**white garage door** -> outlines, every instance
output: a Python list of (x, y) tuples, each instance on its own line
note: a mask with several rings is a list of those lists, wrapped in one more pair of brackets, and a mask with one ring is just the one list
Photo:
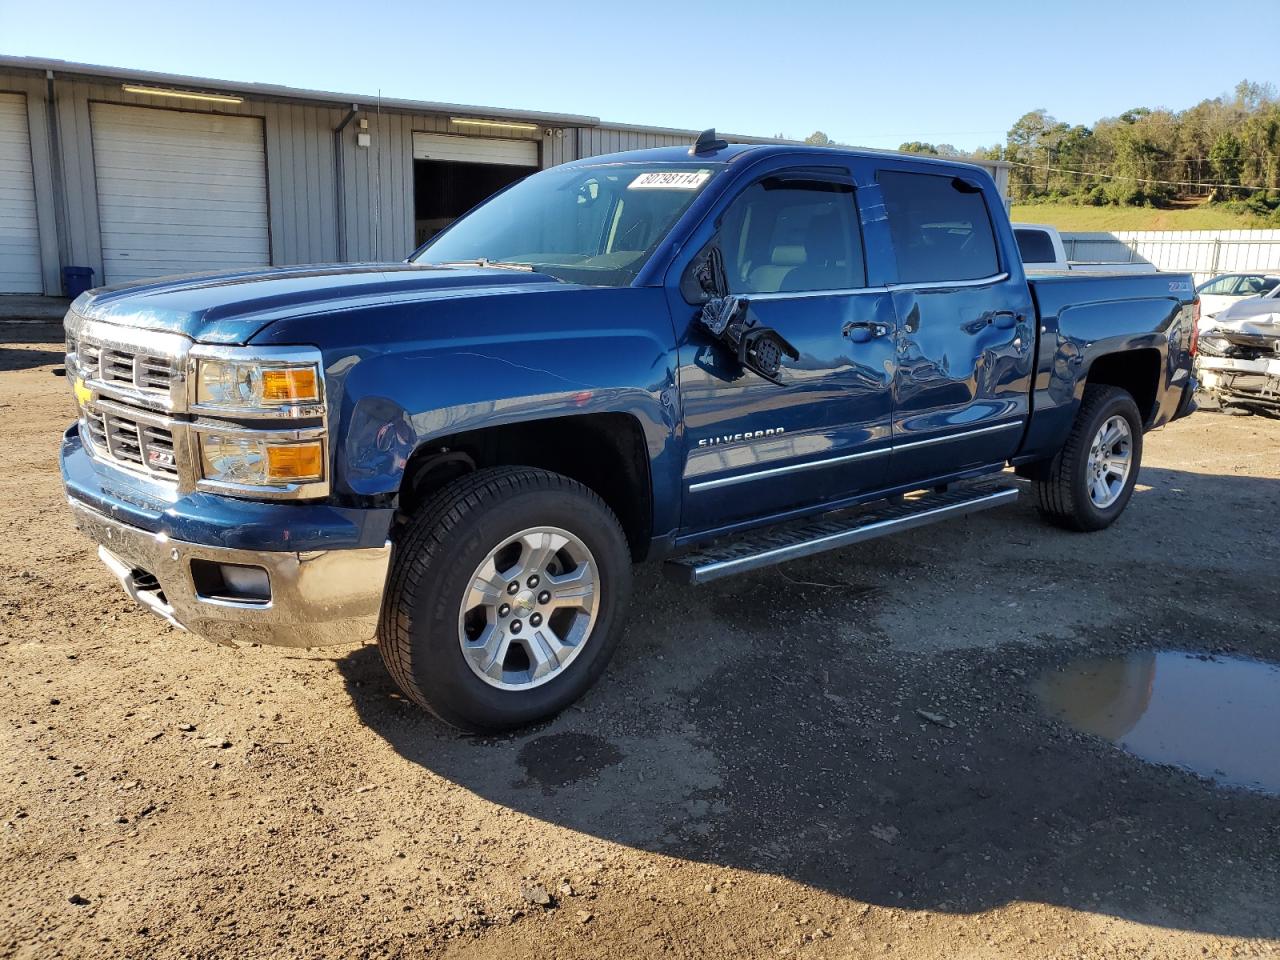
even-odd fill
[(538, 166), (538, 141), (532, 140), (469, 137), (439, 134), (413, 133), (413, 159), (418, 160), (436, 160), (495, 164), (534, 167)]
[(42, 284), (39, 237), (25, 96), (19, 94), (0, 93), (0, 293), (43, 293)]
[(92, 104), (92, 126), (105, 280), (106, 284), (169, 274), (260, 266), (270, 263), (264, 138), (261, 119), (102, 104)]

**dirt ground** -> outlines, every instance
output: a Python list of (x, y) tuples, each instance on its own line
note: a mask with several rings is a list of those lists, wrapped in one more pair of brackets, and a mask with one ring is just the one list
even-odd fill
[[(0, 342), (0, 712), (0, 955), (22, 957), (646, 957), (1175, 958), (1280, 956), (1280, 798), (1221, 788), (1177, 769), (1150, 765), (1042, 716), (1029, 684), (1042, 671), (1081, 657), (1148, 649), (1235, 652), (1280, 662), (1280, 422), (1203, 413), (1149, 436), (1141, 484), (1124, 519), (1103, 534), (1073, 535), (1041, 525), (1030, 502), (703, 588), (680, 588), (641, 568), (629, 633), (602, 684), (556, 722), (506, 738), (464, 739), (411, 708), (396, 694), (371, 645), (316, 651), (215, 647), (134, 610), (71, 524), (57, 479), (56, 442), (72, 413), (56, 329), (8, 324)], [(954, 728), (925, 721), (917, 710), (948, 717)], [(1280, 729), (1263, 739), (1279, 751)]]

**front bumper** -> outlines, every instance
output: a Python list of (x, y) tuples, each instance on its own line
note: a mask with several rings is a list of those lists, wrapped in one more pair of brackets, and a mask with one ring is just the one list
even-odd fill
[(1202, 387), (1221, 404), (1275, 410), (1280, 409), (1280, 356), (1260, 357), (1254, 359), (1228, 358), (1203, 355), (1198, 359), (1198, 370)]
[[(77, 500), (68, 498), (78, 527), (98, 545), (99, 556), (134, 601), (172, 624), (218, 642), (258, 643), (298, 647), (327, 645), (366, 640), (374, 636), (390, 560), (390, 544), (373, 548), (293, 552), (232, 549), (171, 539), (167, 534), (147, 531), (102, 514)], [(202, 595), (192, 574), (191, 560), (264, 568), (270, 581), (270, 598), (263, 601), (234, 600)]]

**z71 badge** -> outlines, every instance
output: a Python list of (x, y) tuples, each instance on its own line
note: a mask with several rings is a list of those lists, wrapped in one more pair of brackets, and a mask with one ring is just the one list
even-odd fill
[(697, 445), (703, 447), (748, 441), (769, 436), (779, 435), (785, 433), (785, 428), (769, 428), (769, 429), (753, 431), (700, 439)]

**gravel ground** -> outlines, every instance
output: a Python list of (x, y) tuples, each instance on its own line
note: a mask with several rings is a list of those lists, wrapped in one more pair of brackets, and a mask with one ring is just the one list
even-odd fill
[[(1280, 956), (1280, 798), (1221, 788), (1174, 768), (1152, 766), (1042, 716), (1029, 686), (1038, 673), (1081, 657), (1154, 649), (1239, 653), (1280, 662), (1280, 422), (1203, 413), (1148, 437), (1142, 482), (1124, 519), (1101, 535), (1071, 535), (1040, 524), (1030, 502), (702, 588), (676, 588), (642, 568), (629, 633), (602, 684), (556, 722), (506, 738), (462, 738), (406, 705), (384, 674), (372, 645), (316, 651), (215, 647), (133, 610), (69, 520), (54, 465), (57, 440), (71, 414), (56, 328), (0, 324), (0, 624), (4, 750), (0, 751), (0, 955), (23, 957), (648, 957), (1211, 957)], [(1263, 749), (1276, 750), (1276, 731), (1262, 732)]]

